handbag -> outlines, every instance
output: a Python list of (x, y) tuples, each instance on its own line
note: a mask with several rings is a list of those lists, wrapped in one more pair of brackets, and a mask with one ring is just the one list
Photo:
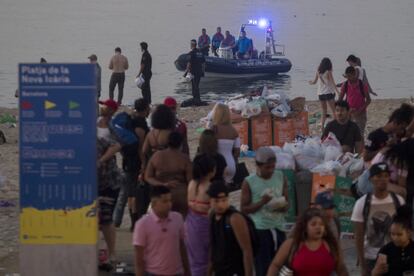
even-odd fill
[(136, 77), (135, 82), (138, 88), (142, 88), (142, 87), (145, 82), (145, 80), (142, 74), (140, 74), (140, 75)]
[(233, 178), (233, 184), (236, 186), (240, 187), (242, 183), (247, 176), (249, 176), (249, 172), (244, 162), (243, 162), (236, 164), (236, 172)]
[(292, 244), (292, 248), (291, 246), (288, 257), (285, 263), (281, 268), (278, 275), (281, 276), (292, 276), (294, 275), (294, 271), (289, 267), (290, 262), (291, 264), (292, 259), (292, 255), (294, 251), (294, 247)]

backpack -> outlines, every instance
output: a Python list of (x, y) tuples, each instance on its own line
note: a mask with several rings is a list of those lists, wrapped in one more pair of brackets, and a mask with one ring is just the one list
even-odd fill
[[(364, 227), (366, 229), (369, 214), (370, 210), (372, 197), (372, 193), (367, 193), (365, 203), (363, 209)], [(395, 208), (396, 209), (398, 209), (401, 205), (401, 204), (397, 196), (394, 192), (391, 191), (389, 192), (392, 198)]]
[[(364, 91), (364, 86), (362, 80), (358, 79), (359, 84), (360, 92), (364, 99), (366, 97)], [(347, 80), (344, 85), (344, 89), (345, 95), (346, 97), (348, 90), (348, 83), (349, 81)]]
[[(255, 225), (253, 221), (249, 216), (242, 213), (237, 210), (233, 207), (230, 207), (228, 211), (225, 214), (225, 220), (226, 224), (230, 226), (230, 218), (232, 214), (237, 213), (241, 214), (244, 218), (246, 221), (247, 226), (248, 226), (251, 243), (252, 249), (253, 257), (255, 257), (259, 254), (260, 241), (258, 233), (257, 233)], [(211, 217), (214, 219), (214, 216)]]
[(112, 132), (115, 135), (122, 146), (121, 153), (123, 157), (122, 167), (125, 172), (133, 172), (138, 170), (140, 166), (140, 162), (138, 153), (139, 137), (136, 135), (133, 124), (133, 120), (129, 114), (125, 112), (121, 112), (113, 117), (109, 125)]

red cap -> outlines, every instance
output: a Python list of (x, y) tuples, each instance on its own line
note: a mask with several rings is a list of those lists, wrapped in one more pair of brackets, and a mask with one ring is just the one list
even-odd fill
[(172, 107), (176, 107), (177, 105), (177, 104), (176, 100), (172, 97), (166, 97), (164, 101), (164, 105), (166, 105), (166, 106), (171, 108)]
[(115, 111), (117, 111), (118, 107), (118, 103), (116, 101), (109, 99), (108, 99), (104, 101), (99, 101), (99, 103), (108, 107), (114, 110)]

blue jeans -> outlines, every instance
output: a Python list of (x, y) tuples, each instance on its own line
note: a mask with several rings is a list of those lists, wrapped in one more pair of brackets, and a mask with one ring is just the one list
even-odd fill
[(285, 241), (286, 237), (285, 233), (277, 229), (267, 230), (259, 230), (259, 229), (255, 231), (257, 231), (259, 239), (259, 251), (255, 258), (255, 266), (256, 276), (266, 276), (269, 267), (275, 255), (281, 244)]
[(118, 228), (122, 223), (124, 212), (124, 210), (128, 200), (128, 197), (130, 197), (134, 195), (134, 189), (136, 189), (136, 181), (137, 177), (136, 173), (125, 172), (125, 178), (126, 178), (121, 187), (116, 204), (113, 217), (114, 225)]

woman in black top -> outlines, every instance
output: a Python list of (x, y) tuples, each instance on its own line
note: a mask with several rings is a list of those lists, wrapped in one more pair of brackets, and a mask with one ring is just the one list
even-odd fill
[(412, 225), (412, 210), (407, 204), (397, 209), (397, 212), (393, 219), (393, 222), (390, 228), (390, 233), (392, 241), (381, 248), (379, 252), (374, 270), (372, 272), (373, 276), (381, 275), (394, 276), (403, 276), (405, 272), (410, 272), (414, 273), (414, 243), (411, 237), (413, 228)]

